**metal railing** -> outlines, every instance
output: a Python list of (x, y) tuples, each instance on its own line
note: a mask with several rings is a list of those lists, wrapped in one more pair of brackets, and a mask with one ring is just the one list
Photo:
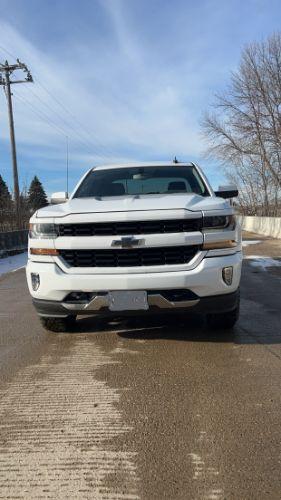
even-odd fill
[(12, 231), (0, 232), (0, 256), (9, 253), (27, 250), (28, 242), (28, 230), (18, 230)]
[(15, 211), (7, 209), (0, 208), (0, 232), (7, 232), (25, 229), (28, 229), (28, 225), (30, 217), (31, 217), (32, 213), (23, 207), (22, 206), (21, 213), (21, 222), (19, 227), (18, 223), (17, 218)]

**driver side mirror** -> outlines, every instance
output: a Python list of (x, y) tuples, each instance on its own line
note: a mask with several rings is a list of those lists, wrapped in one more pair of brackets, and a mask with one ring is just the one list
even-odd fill
[(234, 185), (227, 185), (223, 186), (219, 186), (218, 190), (214, 192), (217, 197), (220, 197), (225, 199), (234, 198), (238, 196), (238, 190), (236, 186)]
[(58, 204), (66, 202), (68, 199), (68, 193), (64, 192), (56, 192), (51, 195), (51, 204)]

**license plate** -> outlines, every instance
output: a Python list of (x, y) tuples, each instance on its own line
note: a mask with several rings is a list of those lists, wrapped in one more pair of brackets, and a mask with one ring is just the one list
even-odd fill
[(147, 300), (147, 291), (113, 291), (108, 293), (109, 310), (113, 311), (117, 311), (138, 310), (147, 310), (149, 306)]

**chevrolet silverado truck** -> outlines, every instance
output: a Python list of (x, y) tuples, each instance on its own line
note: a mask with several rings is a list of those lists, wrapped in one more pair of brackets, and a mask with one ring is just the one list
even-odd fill
[(210, 326), (217, 328), (232, 328), (239, 316), (239, 286), (242, 260), (241, 239), (241, 230), (237, 222), (229, 199), (239, 195), (235, 186), (222, 186), (215, 193), (200, 168), (193, 163), (166, 162), (156, 163), (96, 166), (90, 169), (82, 178), (68, 199), (67, 193), (54, 193), (50, 205), (37, 211), (30, 220), (28, 264), (26, 270), (28, 284), (35, 308), (45, 328), (51, 331), (67, 331), (72, 328), (78, 315), (122, 316), (126, 314), (194, 311), (205, 315)]

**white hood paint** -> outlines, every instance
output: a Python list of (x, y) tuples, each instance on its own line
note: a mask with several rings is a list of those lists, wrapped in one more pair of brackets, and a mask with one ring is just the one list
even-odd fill
[(39, 210), (36, 214), (36, 218), (64, 217), (73, 214), (106, 213), (121, 212), (167, 210), (182, 209), (188, 210), (193, 212), (215, 210), (221, 210), (230, 209), (229, 202), (221, 198), (213, 196), (205, 197), (194, 194), (168, 194), (163, 195), (149, 195), (127, 196), (115, 197), (93, 198), (74, 198), (67, 202), (62, 204), (48, 206)]

